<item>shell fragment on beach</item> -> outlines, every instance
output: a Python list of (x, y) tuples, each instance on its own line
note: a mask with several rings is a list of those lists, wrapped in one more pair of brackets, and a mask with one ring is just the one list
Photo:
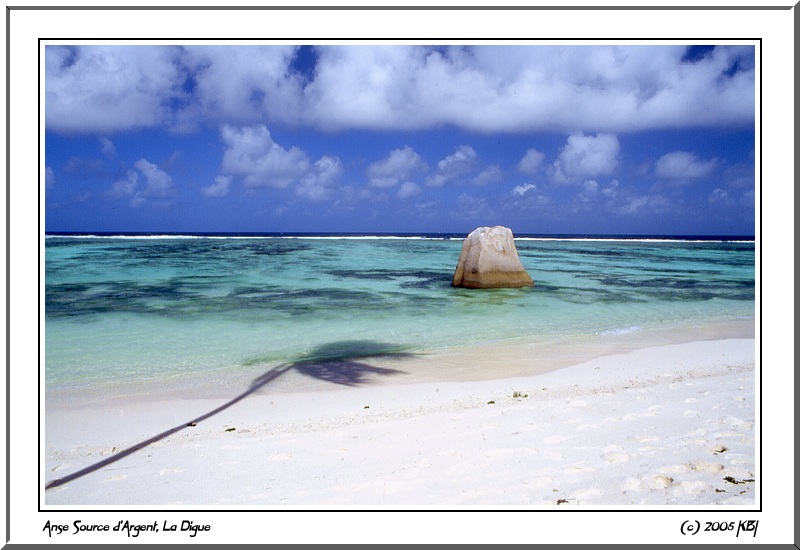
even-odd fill
[(672, 477), (664, 475), (659, 475), (654, 477), (654, 486), (661, 488), (665, 488), (670, 487), (674, 483), (674, 479)]

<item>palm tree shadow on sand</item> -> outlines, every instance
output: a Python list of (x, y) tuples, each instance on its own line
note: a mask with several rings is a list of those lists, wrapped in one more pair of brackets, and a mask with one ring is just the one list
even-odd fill
[[(49, 489), (57, 487), (101, 469), (175, 433), (197, 424), (227, 409), (260, 390), (285, 373), (293, 369), (309, 377), (341, 385), (354, 387), (368, 383), (371, 375), (385, 376), (404, 373), (400, 370), (371, 366), (362, 360), (383, 358), (402, 359), (416, 355), (399, 346), (368, 340), (353, 340), (336, 342), (322, 345), (315, 348), (295, 361), (278, 365), (253, 380), (247, 390), (220, 406), (200, 416), (158, 434), (119, 452), (105, 459), (66, 476), (46, 483), (45, 489)], [(256, 364), (259, 360), (245, 361), (246, 366)]]

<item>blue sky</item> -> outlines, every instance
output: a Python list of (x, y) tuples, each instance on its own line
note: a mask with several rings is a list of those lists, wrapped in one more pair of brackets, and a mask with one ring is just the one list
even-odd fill
[(506, 225), (518, 233), (753, 235), (755, 231), (755, 47), (674, 45), (364, 46), (47, 46), (45, 57), (45, 227), (47, 231), (282, 232), (466, 232), (483, 225)]

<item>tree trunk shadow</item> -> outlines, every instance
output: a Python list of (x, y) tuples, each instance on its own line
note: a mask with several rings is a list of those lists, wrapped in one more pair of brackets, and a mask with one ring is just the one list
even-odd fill
[(248, 389), (224, 404), (196, 418), (187, 421), (136, 444), (100, 461), (66, 476), (51, 481), (46, 484), (45, 489), (55, 488), (92, 473), (133, 454), (152, 444), (199, 423), (227, 409), (260, 390), (291, 369), (295, 369), (306, 376), (341, 385), (358, 386), (368, 382), (368, 376), (372, 374), (383, 375), (399, 374), (403, 372), (395, 369), (376, 367), (357, 361), (369, 358), (407, 358), (416, 355), (394, 345), (367, 340), (361, 341), (356, 340), (330, 343), (319, 346), (293, 362), (281, 364), (267, 371), (252, 381)]

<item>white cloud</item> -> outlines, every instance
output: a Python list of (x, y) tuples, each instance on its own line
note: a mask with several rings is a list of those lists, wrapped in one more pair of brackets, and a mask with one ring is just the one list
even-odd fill
[(617, 166), (617, 156), (619, 152), (619, 143), (617, 137), (612, 134), (600, 134), (593, 136), (578, 133), (569, 136), (567, 143), (562, 149), (551, 170), (551, 178), (558, 183), (575, 183), (593, 177), (612, 174)]
[(181, 49), (175, 47), (149, 46), (47, 46), (45, 50), (45, 112), (47, 129), (66, 132), (100, 132), (105, 133), (159, 125), (169, 118), (168, 100), (179, 94), (183, 75), (174, 59)]
[(595, 180), (588, 180), (583, 183), (583, 188), (582, 192), (578, 196), (579, 200), (586, 202), (590, 201), (599, 194), (599, 183)]
[(526, 184), (513, 187), (510, 199), (506, 198), (503, 202), (506, 208), (530, 210), (540, 210), (544, 207), (551, 205), (552, 201), (550, 198), (540, 192), (536, 184)]
[(367, 167), (366, 172), (370, 185), (375, 187), (386, 188), (395, 186), (402, 180), (407, 180), (416, 175), (426, 170), (427, 166), (419, 154), (414, 151), (411, 147), (407, 146), (401, 149), (396, 149), (391, 151), (387, 158), (374, 162)]
[(132, 170), (128, 170), (126, 173), (124, 178), (116, 180), (107, 194), (108, 197), (113, 199), (132, 198), (138, 187), (138, 182), (139, 174)]
[(282, 189), (304, 177), (311, 169), (311, 164), (306, 153), (295, 147), (286, 150), (272, 140), (269, 130), (263, 125), (240, 127), (225, 125), (220, 132), (226, 147), (223, 157), (221, 171), (226, 175), (242, 176), (247, 188), (261, 188), (266, 187)]
[(229, 192), (232, 181), (232, 176), (217, 176), (214, 181), (214, 183), (208, 186), (201, 188), (201, 194), (207, 197), (221, 197), (226, 196)]
[(718, 164), (718, 160), (714, 159), (703, 161), (698, 159), (694, 154), (682, 151), (675, 151), (662, 156), (658, 161), (656, 165), (656, 175), (660, 178), (671, 180), (678, 180), (682, 181), (706, 177), (714, 171)]
[(437, 218), (441, 216), (441, 208), (442, 204), (441, 201), (435, 200), (433, 201), (419, 202), (414, 205), (418, 214), (419, 215), (424, 218)]
[(647, 206), (651, 204), (652, 200), (649, 196), (641, 196), (639, 197), (629, 197), (621, 204), (615, 207), (617, 213), (625, 215), (632, 215), (637, 214), (644, 210)]
[(581, 191), (576, 195), (577, 202), (586, 205), (596, 205), (601, 204), (611, 206), (617, 205), (617, 200), (619, 188), (619, 182), (615, 179), (611, 181), (608, 185), (604, 187), (595, 179), (585, 180), (581, 185)]
[(398, 198), (403, 199), (418, 195), (422, 191), (419, 185), (413, 182), (407, 181), (402, 184), (399, 188), (397, 194)]
[(101, 146), (101, 150), (106, 156), (110, 157), (114, 157), (116, 154), (116, 149), (112, 141), (106, 137), (101, 137), (100, 140)]
[(184, 48), (177, 61), (194, 84), (191, 94), (184, 95), (175, 115), (175, 126), (180, 129), (190, 129), (202, 121), (215, 123), (250, 124), (256, 122), (278, 123), (283, 122), (292, 124), (300, 120), (304, 112), (302, 104), (302, 82), (300, 76), (289, 69), (297, 50), (296, 46), (286, 45), (237, 47), (225, 46), (191, 46)]
[(105, 167), (104, 163), (101, 159), (93, 158), (83, 158), (75, 156), (71, 156), (65, 163), (62, 169), (65, 172), (78, 175), (83, 178), (97, 177), (102, 175)]
[(619, 186), (619, 182), (616, 180), (612, 180), (610, 184), (606, 187), (600, 190), (600, 194), (604, 197), (611, 200), (616, 199), (618, 191)]
[(427, 184), (434, 187), (439, 187), (451, 181), (457, 180), (464, 177), (473, 169), (477, 156), (473, 148), (467, 145), (463, 145), (458, 147), (454, 153), (446, 157), (437, 164), (437, 169), (435, 173), (427, 179)]
[(337, 158), (329, 156), (324, 156), (316, 162), (312, 168), (300, 181), (295, 191), (298, 195), (314, 201), (324, 200), (330, 197), (334, 191), (336, 185), (339, 178), (343, 172), (341, 161)]
[[(115, 200), (128, 199), (131, 206), (136, 207), (142, 206), (149, 201), (153, 204), (160, 206), (169, 205), (168, 201), (176, 192), (170, 176), (152, 163), (142, 158), (135, 162), (134, 167), (139, 171), (128, 170), (124, 177), (115, 181), (106, 196)], [(145, 182), (144, 189), (139, 186), (140, 174), (144, 176)]]
[(48, 165), (45, 170), (45, 188), (48, 189), (53, 188), (55, 184), (55, 175), (53, 169)]
[(143, 192), (143, 198), (167, 198), (172, 195), (174, 190), (171, 178), (168, 174), (160, 169), (154, 164), (144, 159), (140, 159), (133, 164), (145, 176), (146, 182), (146, 186)]
[(226, 125), (221, 128), (222, 139), (226, 146), (220, 171), (226, 176), (241, 176), (248, 189), (268, 188), (283, 189), (295, 184), (295, 193), (299, 196), (315, 201), (324, 200), (331, 196), (344, 169), (339, 158), (327, 155), (323, 156), (313, 164), (306, 153), (297, 147), (286, 149), (272, 140), (270, 132), (265, 125), (238, 127)]
[(472, 182), (477, 185), (486, 185), (502, 182), (502, 171), (499, 165), (490, 165), (479, 173)]
[(45, 56), (45, 107), (47, 129), (65, 132), (113, 132), (158, 125), (179, 130), (190, 130), (204, 124), (299, 124), (327, 130), (366, 129), (427, 129), (447, 125), (478, 132), (576, 131), (615, 133), (664, 128), (752, 125), (755, 114), (755, 48), (750, 46), (719, 46), (699, 60), (686, 61), (684, 45), (486, 46), (315, 46), (317, 61), (310, 83), (292, 67), (296, 46), (102, 46), (47, 46)]
[(305, 89), (310, 122), (328, 129), (360, 128), (403, 129), (429, 128), (449, 124), (474, 131), (567, 131), (619, 132), (649, 129), (753, 123), (755, 111), (754, 48), (719, 47), (695, 63), (682, 60), (686, 46), (592, 46), (503, 46), (426, 48), (421, 46), (319, 47), (318, 77)]
[(538, 151), (534, 149), (529, 149), (524, 157), (520, 161), (517, 167), (519, 172), (529, 175), (535, 175), (538, 171), (545, 157), (544, 153)]
[(486, 217), (491, 215), (491, 210), (487, 199), (482, 197), (475, 197), (466, 193), (458, 196), (456, 204), (456, 208), (453, 214), (455, 217), (468, 218), (479, 218)]
[(631, 189), (621, 189), (615, 179), (609, 188), (602, 189), (597, 197), (597, 202), (593, 205), (615, 215), (637, 217), (641, 219), (651, 216), (675, 215), (676, 205), (673, 201), (662, 195), (651, 193), (640, 195)]
[(527, 192), (532, 190), (536, 190), (537, 186), (534, 184), (527, 184), (525, 185), (517, 186), (513, 188), (512, 193), (514, 195), (524, 196)]
[(658, 194), (650, 193), (640, 194), (634, 186), (621, 186), (618, 180), (614, 179), (606, 185), (595, 179), (590, 179), (581, 183), (579, 187), (580, 191), (576, 194), (571, 205), (573, 213), (587, 212), (609, 214), (616, 216), (636, 217), (641, 218), (651, 215), (662, 215), (675, 209), (675, 204), (668, 199)]
[(731, 206), (734, 202), (730, 197), (728, 192), (720, 188), (715, 188), (709, 196), (708, 200), (710, 204), (714, 205)]
[(734, 164), (726, 169), (723, 178), (727, 186), (740, 189), (749, 188), (753, 188), (755, 184), (755, 168), (753, 164), (742, 164)]

